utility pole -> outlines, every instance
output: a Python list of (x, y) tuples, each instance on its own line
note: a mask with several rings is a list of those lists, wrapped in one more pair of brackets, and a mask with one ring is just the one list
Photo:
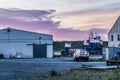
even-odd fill
[(7, 29), (8, 37), (8, 43), (10, 40), (10, 28)]

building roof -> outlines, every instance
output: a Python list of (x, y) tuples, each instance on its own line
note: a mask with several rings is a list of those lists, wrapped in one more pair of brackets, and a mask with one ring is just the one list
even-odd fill
[(120, 33), (120, 15), (115, 22), (113, 26), (108, 33), (108, 34), (111, 33)]
[(52, 39), (53, 36), (51, 35), (40, 33), (33, 32), (22, 30), (15, 29), (11, 28), (4, 28), (6, 29), (1, 29), (0, 32), (0, 39), (7, 39), (9, 37), (11, 39), (35, 39), (39, 37), (39, 38), (42, 37), (42, 39)]
[(23, 30), (11, 28), (7, 27), (9, 28), (0, 29), (0, 31), (3, 30), (10, 30), (8, 29), (12, 30), (24, 32), (36, 34), (40, 34), (45, 35), (52, 36), (52, 35), (41, 33), (28, 31), (29, 30)]

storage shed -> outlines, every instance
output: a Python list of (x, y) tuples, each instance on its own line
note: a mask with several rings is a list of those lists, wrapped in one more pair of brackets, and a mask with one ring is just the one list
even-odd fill
[(15, 29), (9, 28), (4, 28), (6, 29), (1, 29), (0, 32), (0, 54), (3, 54), (5, 58), (46, 58), (51, 57), (49, 58), (53, 57), (53, 36), (51, 35), (46, 34), (38, 33), (27, 31)]

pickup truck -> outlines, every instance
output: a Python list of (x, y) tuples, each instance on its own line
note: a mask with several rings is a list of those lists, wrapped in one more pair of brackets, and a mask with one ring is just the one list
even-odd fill
[(84, 49), (76, 49), (73, 55), (74, 60), (76, 61), (85, 60), (83, 61), (88, 61), (89, 59), (89, 53), (86, 53), (88, 52)]

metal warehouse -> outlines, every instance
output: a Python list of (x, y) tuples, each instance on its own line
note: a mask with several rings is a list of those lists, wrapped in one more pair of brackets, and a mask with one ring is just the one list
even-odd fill
[(10, 28), (4, 28), (6, 29), (1, 29), (0, 32), (0, 54), (4, 56), (6, 58), (32, 58), (51, 57), (49, 58), (53, 57), (53, 36), (51, 35), (38, 33), (32, 32), (21, 30), (14, 29)]

